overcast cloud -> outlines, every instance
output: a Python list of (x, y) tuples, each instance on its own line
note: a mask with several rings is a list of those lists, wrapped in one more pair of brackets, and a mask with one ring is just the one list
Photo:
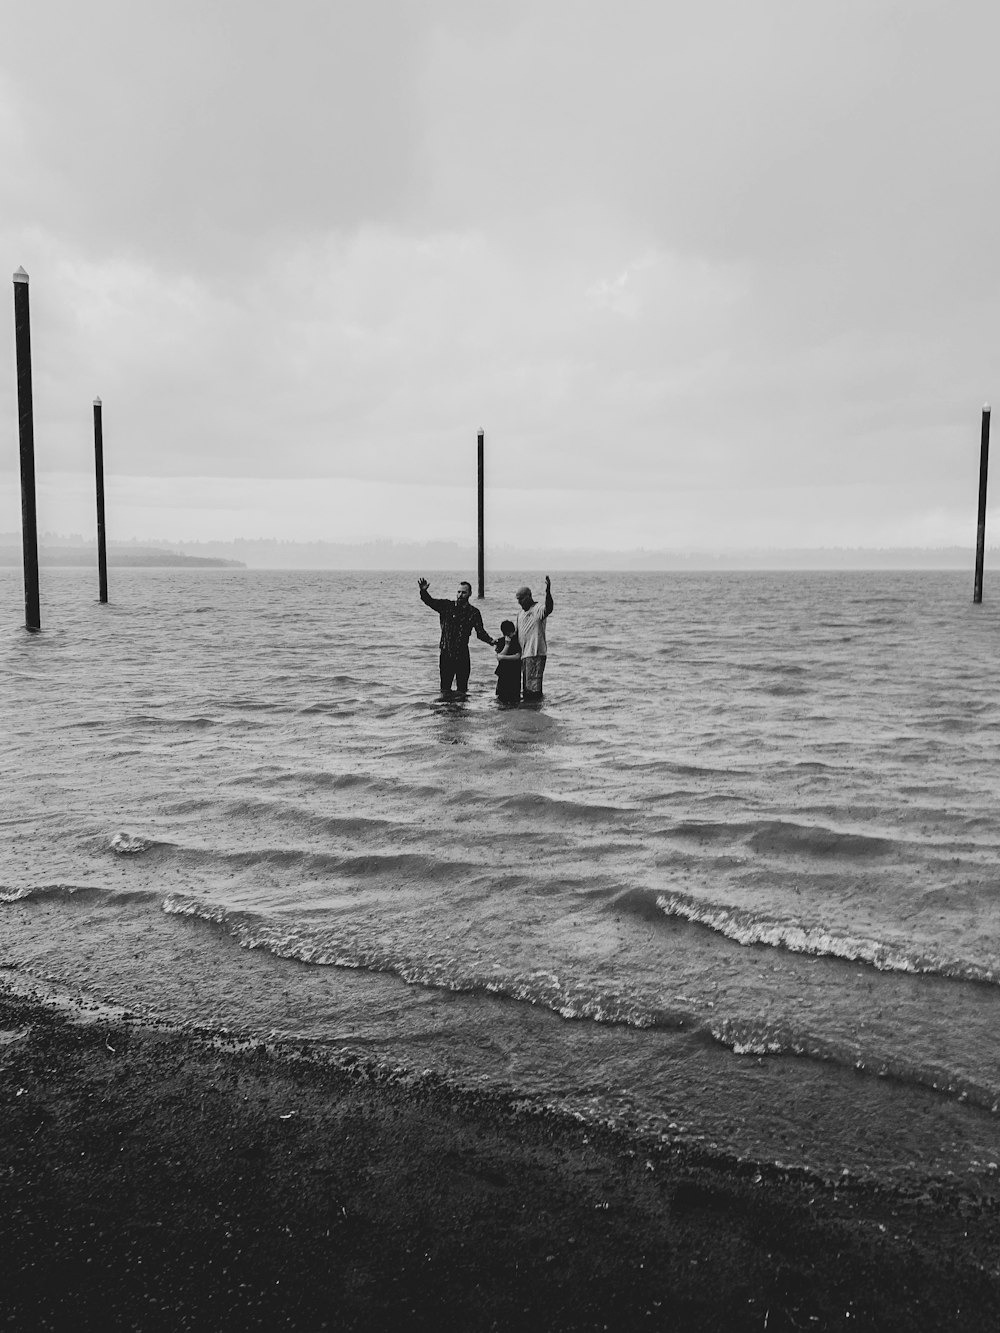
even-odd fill
[[(620, 547), (974, 544), (981, 404), (998, 386), (1000, 99), (995, 67), (1000, 10), (985, 2), (910, 0), (660, 0), (449, 1), (19, 0), (7, 6), (0, 66), (0, 236), (10, 269), (30, 272), (40, 528), (84, 532), (93, 528), (91, 399), (103, 397), (111, 537), (475, 540), (475, 431), (487, 430), (489, 535), (496, 543)], [(20, 526), (12, 314), (3, 324), (1, 530)]]

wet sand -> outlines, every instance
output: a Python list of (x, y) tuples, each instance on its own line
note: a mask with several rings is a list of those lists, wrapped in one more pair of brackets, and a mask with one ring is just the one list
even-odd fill
[(0, 1327), (15, 1329), (424, 1329), (489, 1330), (994, 1329), (1000, 1307), (1000, 1208), (966, 1184), (939, 1181), (907, 1194), (858, 1182), (833, 1186), (801, 1173), (764, 1169), (585, 1125), (571, 1117), (527, 1108), (509, 1096), (456, 1091), (436, 1080), (389, 1073), (373, 1065), (316, 1063), (287, 1048), (243, 1047), (112, 1018), (77, 1022), (34, 1000), (0, 990)]

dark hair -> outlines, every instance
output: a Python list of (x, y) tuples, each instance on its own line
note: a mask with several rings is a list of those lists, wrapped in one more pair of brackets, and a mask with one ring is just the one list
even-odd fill
[(461, 580), (458, 586), (468, 587), (471, 595), (472, 587), (471, 583), (467, 580)]
[(515, 626), (513, 622), (508, 619), (501, 622), (500, 627), (501, 632), (505, 634), (515, 634)]

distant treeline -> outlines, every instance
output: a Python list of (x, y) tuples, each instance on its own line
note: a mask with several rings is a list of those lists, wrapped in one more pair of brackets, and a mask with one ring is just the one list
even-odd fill
[[(179, 552), (142, 547), (114, 546), (107, 550), (108, 567), (200, 567), (204, 568), (245, 567), (244, 563), (234, 559), (206, 556), (192, 556)], [(97, 549), (84, 546), (52, 547), (39, 545), (38, 554), (39, 565), (46, 567), (97, 567)], [(21, 566), (23, 557), (22, 548), (18, 546), (0, 546), (0, 566)]]

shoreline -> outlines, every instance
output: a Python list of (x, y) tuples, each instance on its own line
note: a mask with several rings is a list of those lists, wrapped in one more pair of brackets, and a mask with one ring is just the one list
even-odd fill
[(456, 1089), (435, 1076), (393, 1074), (369, 1061), (320, 1062), (294, 1058), (306, 1043), (280, 1048), (169, 1030), (97, 1012), (84, 1023), (0, 983), (0, 1240), (7, 1255), (3, 1319), (9, 1328), (181, 1327), (191, 1329), (441, 1328), (490, 1329), (993, 1328), (1000, 1295), (1000, 1206), (954, 1182), (930, 1182), (921, 1193), (859, 1182), (830, 1186), (802, 1171), (762, 1168), (531, 1107), (512, 1095)]

